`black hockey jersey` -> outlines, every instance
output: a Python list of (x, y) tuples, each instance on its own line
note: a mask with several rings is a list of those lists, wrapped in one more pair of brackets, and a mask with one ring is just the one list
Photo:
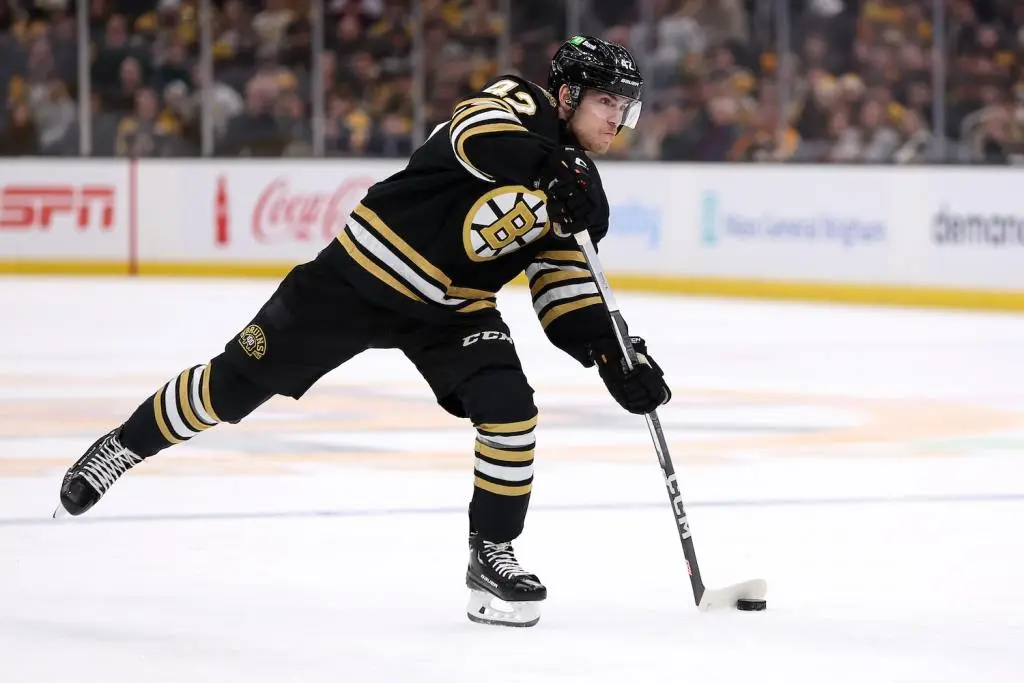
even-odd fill
[[(612, 335), (597, 287), (574, 240), (556, 237), (546, 216), (546, 197), (537, 180), (544, 161), (558, 145), (575, 144), (556, 113), (555, 100), (543, 88), (514, 76), (504, 76), (456, 105), (450, 120), (438, 126), (402, 171), (372, 186), (324, 256), (366, 296), (377, 303), (424, 320), (441, 322), (494, 309), (497, 290), (526, 271), (536, 313), (550, 341), (588, 366), (582, 346), (594, 338)], [(608, 204), (594, 168), (595, 179), (603, 204), (600, 223), (591, 227), (592, 237), (598, 242), (608, 230)]]

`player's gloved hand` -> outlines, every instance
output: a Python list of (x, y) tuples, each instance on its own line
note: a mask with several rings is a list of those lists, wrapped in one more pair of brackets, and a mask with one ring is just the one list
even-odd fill
[(581, 151), (572, 147), (560, 147), (551, 154), (541, 172), (539, 188), (547, 194), (547, 214), (557, 234), (565, 236), (586, 230), (600, 220), (600, 202), (595, 195), (598, 191), (594, 185), (591, 168), (592, 161)]
[(671, 391), (664, 379), (664, 373), (655, 361), (648, 355), (645, 341), (641, 337), (631, 336), (630, 339), (637, 354), (638, 363), (632, 370), (627, 371), (624, 357), (616, 339), (603, 339), (590, 345), (588, 350), (590, 358), (596, 363), (601, 377), (613, 398), (626, 410), (635, 414), (646, 414), (667, 403), (671, 398)]

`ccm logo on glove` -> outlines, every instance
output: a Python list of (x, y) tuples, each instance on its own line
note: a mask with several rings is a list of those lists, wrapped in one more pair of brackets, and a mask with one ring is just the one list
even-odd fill
[(609, 392), (619, 405), (632, 414), (648, 414), (671, 399), (671, 391), (664, 379), (664, 372), (647, 352), (646, 343), (641, 337), (630, 337), (632, 345), (637, 354), (638, 363), (631, 370), (627, 370), (626, 360), (617, 341), (613, 339), (602, 339), (592, 344), (589, 349), (589, 357), (596, 363), (599, 373)]

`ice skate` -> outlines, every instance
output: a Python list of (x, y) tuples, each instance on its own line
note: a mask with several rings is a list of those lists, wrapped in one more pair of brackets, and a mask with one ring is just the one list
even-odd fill
[(119, 439), (119, 430), (115, 429), (98, 439), (68, 470), (64, 477), (60, 491), (60, 504), (55, 511), (53, 517), (60, 518), (69, 515), (77, 516), (85, 512), (95, 505), (109, 488), (128, 470), (144, 459), (122, 445)]
[(523, 570), (516, 559), (510, 543), (494, 543), (482, 540), (474, 533), (470, 538), (470, 557), (466, 580), (471, 593), (467, 611), (468, 618), (474, 622), (493, 625), (527, 627), (535, 625), (540, 619), (540, 604), (546, 597), (546, 588), (536, 576)]

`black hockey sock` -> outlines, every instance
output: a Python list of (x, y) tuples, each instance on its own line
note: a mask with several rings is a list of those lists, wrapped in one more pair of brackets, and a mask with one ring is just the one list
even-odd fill
[(254, 384), (222, 362), (211, 363), (186, 369), (139, 406), (121, 428), (120, 438), (123, 445), (141, 457), (149, 457), (168, 447), (185, 441), (221, 422), (238, 422), (271, 397), (271, 393)]
[(483, 539), (495, 542), (511, 541), (522, 533), (532, 488), (536, 417), (521, 422), (477, 425), (474, 491), (470, 511), (471, 530), (478, 532)]

